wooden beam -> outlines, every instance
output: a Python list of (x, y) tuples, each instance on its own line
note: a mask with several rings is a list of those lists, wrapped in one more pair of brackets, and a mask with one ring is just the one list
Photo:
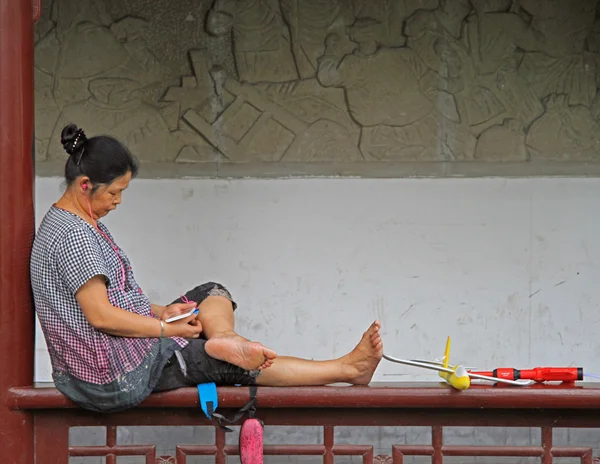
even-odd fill
[(33, 30), (34, 8), (32, 0), (0, 0), (0, 354), (0, 440), (3, 456), (15, 464), (34, 464), (33, 420), (31, 414), (10, 409), (7, 403), (10, 387), (25, 386), (33, 384), (34, 336), (34, 314), (29, 276), (29, 259), (34, 230), (34, 131)]

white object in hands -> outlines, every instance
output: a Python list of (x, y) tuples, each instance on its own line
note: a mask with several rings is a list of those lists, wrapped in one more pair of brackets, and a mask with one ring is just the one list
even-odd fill
[(170, 317), (165, 322), (169, 323), (172, 322), (182, 319), (186, 318), (194, 314), (198, 314), (199, 310), (198, 308), (194, 308), (189, 311), (189, 312)]

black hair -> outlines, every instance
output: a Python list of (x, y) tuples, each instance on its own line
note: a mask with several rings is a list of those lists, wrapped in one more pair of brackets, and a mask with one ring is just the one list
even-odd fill
[(72, 185), (76, 178), (80, 176), (88, 176), (92, 184), (92, 193), (101, 185), (108, 185), (118, 178), (131, 172), (132, 178), (136, 176), (139, 168), (137, 160), (124, 145), (117, 140), (109, 136), (96, 136), (88, 139), (83, 130), (72, 123), (63, 128), (61, 135), (61, 142), (66, 152), (70, 155), (65, 166), (65, 179), (68, 186)]

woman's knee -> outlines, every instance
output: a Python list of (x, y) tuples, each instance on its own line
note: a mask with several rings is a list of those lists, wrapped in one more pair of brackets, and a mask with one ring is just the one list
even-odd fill
[(228, 289), (223, 285), (217, 282), (207, 282), (196, 287), (185, 295), (189, 300), (194, 301), (199, 305), (210, 297), (219, 297), (224, 298), (230, 302), (234, 310), (238, 307)]

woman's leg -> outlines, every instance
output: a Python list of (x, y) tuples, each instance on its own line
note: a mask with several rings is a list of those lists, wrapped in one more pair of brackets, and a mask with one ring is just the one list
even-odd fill
[(361, 340), (351, 352), (335, 360), (315, 361), (286, 356), (277, 358), (271, 367), (262, 371), (254, 370), (245, 370), (230, 363), (219, 360), (209, 355), (207, 347), (214, 340), (224, 340), (223, 350), (235, 345), (228, 339), (212, 339), (207, 341), (199, 339), (190, 340), (188, 345), (181, 351), (186, 367), (182, 369), (175, 357), (165, 369), (155, 390), (160, 391), (187, 386), (194, 386), (201, 383), (214, 382), (218, 385), (256, 384), (266, 386), (305, 386), (326, 385), (334, 383), (348, 383), (358, 385), (365, 385), (369, 383), (382, 357), (382, 343), (379, 331), (380, 327), (379, 322), (375, 321), (363, 335)]
[(324, 385), (343, 382), (358, 385), (365, 385), (369, 383), (382, 357), (383, 350), (381, 337), (379, 332), (380, 324), (376, 320), (363, 335), (361, 340), (351, 352), (344, 356), (335, 360), (315, 361), (283, 356), (277, 358), (270, 368), (262, 371), (256, 380), (257, 385), (272, 386), (307, 386)]
[(199, 303), (199, 313), (197, 318), (202, 325), (204, 336), (213, 342), (206, 344), (206, 351), (210, 356), (248, 370), (265, 369), (271, 366), (273, 361), (277, 356), (275, 352), (259, 343), (250, 341), (242, 337), (234, 331), (235, 326), (234, 311), (237, 306), (226, 288), (217, 283), (211, 282), (199, 286), (186, 293), (186, 297), (190, 300)]
[[(229, 291), (223, 286), (215, 282), (207, 282), (196, 287), (186, 293), (185, 298), (198, 304), (200, 311), (197, 318), (202, 325), (205, 338), (210, 338), (221, 335), (234, 333), (235, 320), (234, 319), (234, 311), (237, 307)], [(183, 297), (177, 299), (172, 303), (178, 303), (183, 302)]]
[(232, 302), (224, 296), (209, 296), (199, 304), (200, 311), (198, 317), (207, 339), (206, 350), (209, 355), (215, 358), (249, 370), (257, 369), (262, 370), (270, 367), (277, 355), (274, 351), (257, 342), (252, 342), (242, 337), (234, 331), (234, 319)]
[(198, 287), (187, 294), (188, 299), (198, 302), (200, 310), (198, 318), (203, 327), (203, 332), (208, 340), (205, 345), (206, 353), (215, 359), (229, 363), (247, 370), (263, 370), (257, 381), (260, 385), (321, 385), (339, 382), (347, 382), (357, 384), (364, 384), (369, 382), (382, 356), (382, 344), (379, 332), (380, 324), (376, 320), (364, 334), (361, 341), (352, 352), (336, 360), (322, 361), (313, 361), (291, 357), (278, 357), (274, 351), (257, 342), (252, 342), (238, 335), (234, 330), (234, 310), (236, 306), (227, 290), (219, 284), (209, 283)]
[(234, 330), (235, 326), (234, 311), (232, 302), (226, 296), (207, 296), (204, 300), (200, 302), (199, 307), (200, 311), (197, 318), (202, 325), (204, 333), (207, 339), (217, 336), (237, 335)]

